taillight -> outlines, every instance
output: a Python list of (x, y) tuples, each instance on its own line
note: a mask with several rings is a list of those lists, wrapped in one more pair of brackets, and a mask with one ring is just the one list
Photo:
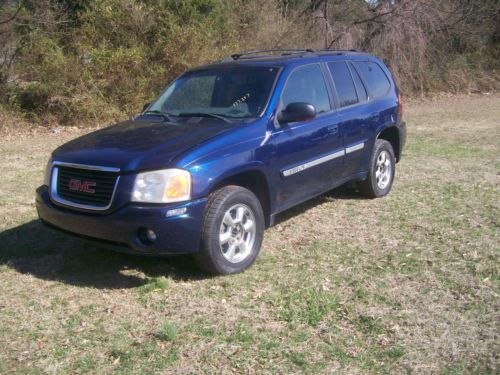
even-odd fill
[(403, 114), (403, 106), (401, 94), (398, 92), (399, 111), (399, 117), (402, 118)]

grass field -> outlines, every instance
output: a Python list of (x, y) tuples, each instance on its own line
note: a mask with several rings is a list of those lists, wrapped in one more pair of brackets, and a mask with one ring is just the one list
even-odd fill
[(43, 228), (37, 220), (33, 195), (41, 180), (50, 150), (83, 132), (76, 129), (14, 132), (12, 128), (3, 129), (0, 146), (2, 186), (0, 193), (0, 373), (58, 374), (75, 373), (105, 374), (188, 373), (409, 373), (478, 374), (499, 373), (499, 289), (500, 95), (443, 98), (404, 105), (409, 134), (403, 160), (397, 165), (396, 180), (390, 195), (382, 200), (363, 200), (351, 186), (336, 190), (281, 215), (278, 224), (266, 231), (262, 252), (255, 265), (248, 272), (230, 277), (208, 277), (197, 270), (188, 258), (156, 259), (122, 255), (99, 249)]

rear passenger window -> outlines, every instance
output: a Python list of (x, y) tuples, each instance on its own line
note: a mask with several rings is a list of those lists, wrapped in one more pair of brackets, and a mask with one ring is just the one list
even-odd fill
[(288, 79), (282, 94), (282, 101), (285, 107), (289, 104), (295, 102), (303, 102), (311, 104), (315, 106), (317, 113), (325, 112), (331, 109), (325, 81), (320, 66), (317, 64), (312, 64), (298, 68), (292, 72)]
[(329, 62), (328, 65), (332, 75), (339, 98), (340, 103), (340, 107), (345, 107), (357, 103), (358, 99), (352, 78), (348, 67), (345, 62)]
[(383, 96), (389, 91), (390, 85), (389, 79), (378, 64), (371, 62), (353, 62), (353, 64), (358, 71), (362, 76), (367, 86), (370, 98), (378, 98)]
[(358, 94), (358, 98), (360, 102), (362, 101), (366, 101), (367, 99), (367, 93), (365, 88), (361, 80), (357, 71), (351, 65), (350, 68), (352, 75), (356, 88)]

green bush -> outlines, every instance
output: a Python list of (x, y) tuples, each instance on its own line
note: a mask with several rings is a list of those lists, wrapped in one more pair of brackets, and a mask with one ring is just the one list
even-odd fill
[(146, 101), (150, 100), (172, 79), (190, 66), (219, 58), (220, 54), (215, 45), (226, 38), (226, 24), (223, 9), (220, 2), (213, 0), (179, 1), (152, 0), (148, 1), (118, 0), (98, 0), (78, 9), (78, 22), (73, 21), (65, 14), (60, 27), (49, 31), (41, 24), (22, 31), (18, 44), (18, 54), (15, 70), (19, 80), (8, 88), (8, 102), (16, 109), (36, 120), (55, 121), (66, 123), (115, 120), (137, 112)]

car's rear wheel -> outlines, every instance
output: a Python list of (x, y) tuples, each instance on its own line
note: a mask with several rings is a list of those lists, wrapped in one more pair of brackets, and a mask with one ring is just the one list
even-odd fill
[(377, 139), (374, 146), (370, 162), (369, 170), (367, 178), (363, 181), (359, 182), (358, 186), (362, 194), (370, 198), (382, 197), (388, 194), (391, 189), (393, 183), (395, 172), (395, 158), (394, 151), (391, 144), (387, 140)]
[(208, 272), (215, 274), (230, 274), (240, 272), (251, 266), (259, 253), (263, 237), (264, 227), (264, 214), (258, 198), (250, 191), (238, 186), (227, 186), (212, 193), (207, 204), (202, 235), (201, 247), (199, 253), (195, 254), (194, 258), (199, 267)]

